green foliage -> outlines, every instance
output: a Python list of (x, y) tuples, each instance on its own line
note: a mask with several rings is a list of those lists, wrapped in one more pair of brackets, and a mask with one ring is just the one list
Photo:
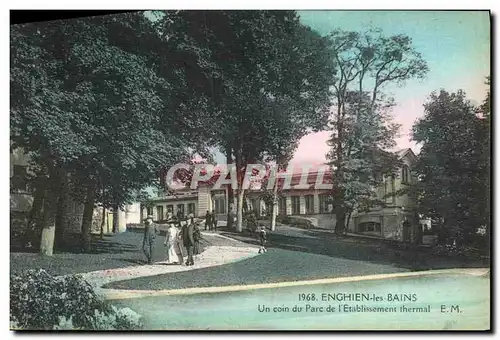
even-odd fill
[(304, 218), (292, 216), (286, 216), (278, 215), (276, 219), (277, 222), (295, 227), (307, 229), (311, 228), (315, 228), (311, 221), (308, 220)]
[(140, 316), (128, 309), (122, 310), (110, 305), (100, 299), (93, 290), (89, 283), (77, 276), (53, 277), (42, 269), (39, 270), (30, 270), (17, 274), (11, 275), (10, 284), (10, 313), (11, 327), (23, 330), (55, 330), (69, 329), (92, 330), (133, 330), (141, 327)]
[(250, 231), (254, 231), (257, 229), (258, 225), (257, 218), (254, 212), (252, 211), (247, 211), (243, 216), (243, 221), (246, 227), (246, 229), (249, 229)]
[(415, 170), (419, 180), (414, 192), (418, 196), (421, 212), (437, 221), (445, 232), (449, 242), (455, 240), (461, 244), (468, 243), (473, 239), (477, 229), (482, 226), (489, 228), (490, 221), (489, 212), (489, 192), (490, 160), (489, 156), (490, 138), (490, 125), (486, 118), (476, 116), (476, 108), (467, 100), (464, 92), (449, 93), (443, 90), (438, 93), (432, 93), (425, 105), (425, 116), (417, 121), (413, 128), (413, 139), (423, 145), (419, 157), (419, 162)]
[(329, 36), (333, 49), (332, 61), (335, 65), (333, 103), (335, 110), (329, 122), (332, 133), (329, 142), (331, 149), (327, 156), (334, 172), (335, 187), (334, 196), (337, 218), (336, 232), (341, 234), (346, 227), (346, 215), (356, 210), (368, 209), (372, 205), (381, 203), (375, 192), (377, 172), (390, 176), (398, 165), (397, 158), (384, 150), (394, 147), (399, 126), (392, 121), (391, 109), (394, 105), (393, 99), (384, 95), (383, 90), (386, 85), (394, 83), (401, 85), (412, 78), (423, 78), (428, 71), (427, 64), (413, 47), (410, 37), (399, 35), (387, 37), (375, 30), (370, 30), (363, 33), (335, 30)]

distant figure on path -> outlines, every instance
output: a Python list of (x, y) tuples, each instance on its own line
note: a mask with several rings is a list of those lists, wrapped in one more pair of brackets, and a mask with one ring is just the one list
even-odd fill
[(143, 243), (143, 251), (147, 259), (147, 263), (150, 264), (152, 263), (152, 259), (156, 234), (160, 232), (157, 227), (153, 222), (153, 215), (148, 215), (145, 221), (145, 225)]
[(213, 230), (216, 231), (217, 229), (217, 218), (215, 210), (213, 210), (212, 213), (212, 222)]
[(194, 243), (193, 254), (195, 255), (199, 255), (201, 251), (200, 252), (200, 247), (201, 233), (200, 229), (197, 223), (195, 224), (192, 218), (193, 230), (193, 235)]
[(267, 252), (266, 246), (267, 244), (267, 232), (265, 226), (259, 226), (258, 231), (259, 242), (260, 242), (259, 254), (265, 252)]
[(194, 242), (195, 244), (194, 237), (194, 223), (185, 223), (182, 229), (182, 237), (183, 243), (187, 250), (187, 254), (188, 258), (185, 265), (189, 266), (194, 264), (193, 254)]
[(208, 231), (209, 230), (213, 229), (211, 227), (211, 223), (212, 221), (210, 212), (207, 209), (205, 217), (205, 231), (206, 231), (208, 227)]
[(167, 248), (167, 263), (172, 264), (182, 264), (183, 260), (182, 254), (179, 242), (180, 238), (179, 233), (180, 235), (180, 231), (174, 223), (170, 223), (166, 234), (165, 243), (164, 243)]

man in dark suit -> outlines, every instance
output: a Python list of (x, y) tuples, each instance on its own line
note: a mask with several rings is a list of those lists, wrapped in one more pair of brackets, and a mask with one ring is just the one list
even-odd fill
[(144, 235), (143, 240), (143, 251), (147, 259), (147, 264), (152, 264), (152, 259), (156, 235), (159, 231), (157, 225), (153, 223), (153, 215), (148, 215), (145, 221)]
[(208, 231), (209, 230), (213, 229), (211, 227), (211, 223), (212, 221), (210, 212), (207, 209), (205, 217), (205, 231), (206, 231), (208, 227)]
[(188, 258), (186, 262), (186, 266), (194, 265), (193, 253), (194, 249), (195, 240), (194, 239), (194, 222), (192, 218), (189, 222), (190, 223), (185, 223), (182, 230), (182, 236), (183, 244), (187, 250), (188, 256)]

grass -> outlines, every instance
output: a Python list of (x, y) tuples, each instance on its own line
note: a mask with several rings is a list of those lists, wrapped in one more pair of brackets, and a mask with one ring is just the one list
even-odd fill
[[(142, 232), (127, 231), (116, 235), (107, 235), (101, 240), (98, 235), (93, 235), (91, 252), (86, 253), (81, 250), (78, 243), (79, 235), (73, 235), (67, 239), (66, 246), (57, 251), (50, 257), (41, 255), (35, 252), (27, 252), (11, 251), (10, 256), (10, 268), (12, 273), (29, 269), (34, 269), (43, 268), (53, 275), (62, 275), (88, 272), (92, 271), (126, 267), (144, 264), (146, 259), (142, 251), (142, 242), (143, 236)], [(160, 236), (155, 239), (155, 245), (153, 255), (153, 261), (161, 261), (165, 260), (166, 254), (166, 248), (164, 245), (164, 237)], [(205, 242), (200, 243), (203, 250), (209, 245), (226, 245), (234, 241), (226, 240), (211, 236), (204, 236)]]

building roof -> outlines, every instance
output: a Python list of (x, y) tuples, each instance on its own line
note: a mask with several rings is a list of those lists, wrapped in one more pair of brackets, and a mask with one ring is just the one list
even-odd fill
[(400, 159), (402, 158), (409, 153), (412, 154), (413, 157), (416, 157), (411, 148), (406, 148), (402, 149), (395, 151), (395, 153), (398, 157)]
[[(295, 186), (299, 185), (302, 177), (302, 173), (301, 169), (296, 169), (290, 174), (285, 174), (278, 179), (278, 188), (279, 190), (283, 189), (286, 180), (291, 177), (290, 188), (291, 190)], [(310, 189), (313, 189), (315, 185), (318, 178), (318, 169), (310, 169), (308, 173), (305, 181), (307, 185), (309, 185)], [(214, 185), (219, 178), (221, 173), (216, 173), (210, 180), (206, 181), (202, 181), (198, 182), (198, 186), (210, 186)], [(333, 178), (331, 169), (327, 169), (323, 174), (323, 179), (321, 184), (333, 184)], [(191, 191), (187, 185), (185, 188), (180, 188), (177, 190), (184, 191)], [(257, 183), (252, 189), (259, 190), (261, 186)], [(227, 183), (221, 186), (223, 188), (227, 187)], [(261, 183), (268, 181), (264, 179)]]
[[(310, 189), (314, 189), (316, 182), (318, 178), (318, 170), (314, 171), (310, 171), (307, 175), (306, 179), (306, 183)], [(291, 180), (290, 189), (292, 189), (296, 186), (299, 185), (303, 174), (299, 173), (294, 173), (291, 175)], [(333, 184), (333, 178), (331, 170), (323, 172), (323, 181), (319, 184)], [(286, 178), (280, 178), (278, 181), (278, 189), (283, 189), (285, 182)]]

